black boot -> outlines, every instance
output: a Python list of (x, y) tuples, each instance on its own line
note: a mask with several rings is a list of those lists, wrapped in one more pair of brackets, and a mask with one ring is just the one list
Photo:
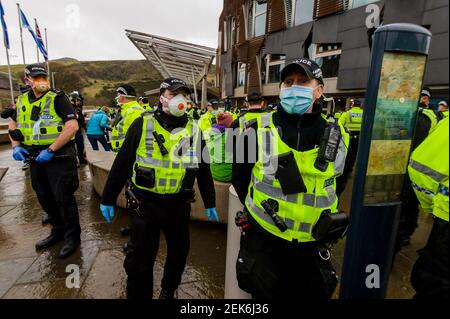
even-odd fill
[(51, 223), (51, 219), (49, 215), (45, 213), (44, 212), (44, 216), (42, 218), (42, 225), (46, 225)]
[(59, 258), (62, 259), (64, 259), (70, 256), (77, 250), (80, 245), (80, 243), (78, 240), (77, 242), (73, 241), (67, 241), (61, 249), (59, 254)]
[(64, 240), (62, 236), (59, 236), (51, 235), (46, 238), (36, 243), (35, 246), (36, 250), (42, 250), (50, 247)]
[(170, 300), (174, 299), (174, 292), (166, 290), (167, 289), (162, 289), (159, 295), (158, 299), (165, 299)]
[(122, 227), (120, 230), (121, 235), (125, 237), (128, 236), (130, 236), (131, 231), (131, 227), (129, 226), (124, 226), (126, 227)]

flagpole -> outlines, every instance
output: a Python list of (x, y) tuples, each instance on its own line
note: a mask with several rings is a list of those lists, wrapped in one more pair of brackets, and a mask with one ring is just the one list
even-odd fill
[(47, 32), (47, 28), (44, 28), (45, 38), (45, 45), (47, 53), (47, 59), (46, 64), (47, 62), (47, 68), (49, 76), (50, 87), (52, 87), (53, 84), (51, 78), (51, 73), (49, 60), (48, 49), (48, 41)]
[(9, 51), (5, 44), (5, 47), (6, 53), (8, 68), (9, 80), (10, 86), (11, 100), (14, 105), (14, 93), (13, 86), (12, 75), (10, 63), (9, 52)]
[(23, 39), (23, 30), (22, 26), (21, 15), (20, 5), (21, 4), (17, 3), (18, 12), (19, 20), (20, 33), (21, 41), (22, 52), (23, 60), (23, 64), (25, 67), (26, 63), (25, 58), (25, 53)]
[[(37, 55), (37, 63), (40, 63), (39, 51), (39, 47), (40, 46), (36, 45)], [(34, 21), (35, 19), (35, 26), (37, 26), (37, 20), (35, 17)], [(37, 32), (37, 27), (36, 30)]]

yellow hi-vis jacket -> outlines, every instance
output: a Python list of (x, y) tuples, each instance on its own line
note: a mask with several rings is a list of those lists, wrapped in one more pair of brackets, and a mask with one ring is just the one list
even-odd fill
[[(16, 109), (17, 114), (16, 121), (17, 119), (18, 128), (24, 136), (24, 140), (22, 143), (27, 146), (44, 146), (53, 144), (62, 132), (64, 127), (64, 123), (61, 117), (55, 112), (55, 99), (58, 95), (58, 93), (52, 91), (48, 91), (39, 99), (31, 104), (29, 97), (29, 92), (19, 96)], [(40, 108), (39, 118), (35, 121), (31, 120), (32, 115), (32, 111), (35, 106)]]
[(441, 121), (425, 140), (412, 153), (408, 170), (410, 179), (414, 190), (419, 200), (421, 206), (426, 212), (430, 212), (435, 216), (449, 222), (449, 118), (447, 117)]
[(344, 113), (339, 117), (339, 121), (341, 125), (348, 129), (351, 133), (359, 133), (361, 130), (363, 115), (363, 109), (359, 107), (355, 106), (348, 111)]
[[(258, 159), (253, 169), (245, 205), (254, 220), (264, 229), (273, 235), (288, 241), (307, 242), (316, 241), (312, 236), (312, 230), (324, 210), (329, 210), (333, 213), (337, 213), (338, 200), (336, 192), (336, 178), (343, 173), (349, 142), (349, 135), (341, 125), (342, 137), (335, 162), (329, 164), (325, 173), (315, 168), (314, 164), (318, 155), (319, 149), (317, 148), (303, 152), (291, 148), (283, 142), (272, 120), (273, 113), (267, 113), (258, 118), (258, 129), (257, 133), (258, 147)], [(307, 189), (306, 193), (284, 195), (279, 181), (276, 176), (277, 166), (275, 161), (279, 155), (286, 154), (292, 152), (305, 185)], [(276, 200), (279, 207), (278, 216), (284, 220), (289, 229), (282, 233), (265, 212), (261, 203), (269, 199)]]
[(119, 122), (113, 128), (111, 135), (111, 139), (113, 150), (116, 154), (120, 151), (120, 149), (123, 144), (127, 132), (132, 123), (145, 111), (138, 103), (137, 101), (132, 101), (125, 104), (121, 106), (121, 118)]
[[(132, 183), (139, 189), (159, 194), (176, 194), (182, 192), (183, 181), (186, 176), (187, 169), (198, 169), (200, 161), (198, 154), (199, 154), (201, 133), (196, 121), (189, 120), (184, 129), (169, 132), (161, 126), (152, 114), (145, 114), (143, 118), (143, 126), (141, 138), (136, 154), (136, 159), (133, 166)], [(165, 156), (154, 136), (154, 132), (162, 137), (161, 141), (168, 152)], [(146, 178), (139, 178), (140, 175)]]

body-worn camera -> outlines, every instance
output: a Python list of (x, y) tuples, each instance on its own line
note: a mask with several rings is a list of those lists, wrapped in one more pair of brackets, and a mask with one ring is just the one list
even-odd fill
[(155, 187), (155, 182), (156, 184), (155, 177), (155, 169), (151, 168), (142, 167), (136, 164), (135, 169), (136, 175), (135, 180), (137, 185), (142, 187), (151, 188)]
[(343, 238), (347, 230), (349, 221), (348, 216), (344, 213), (340, 212), (336, 213), (331, 213), (331, 210), (325, 210), (321, 215), (318, 221), (312, 230), (312, 234), (313, 238), (322, 243), (334, 243)]

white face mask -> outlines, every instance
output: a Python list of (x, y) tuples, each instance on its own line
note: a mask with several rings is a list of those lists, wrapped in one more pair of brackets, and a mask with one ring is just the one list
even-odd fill
[(184, 115), (187, 111), (187, 100), (184, 96), (183, 94), (179, 94), (177, 95), (171, 99), (169, 99), (163, 96), (159, 97), (162, 104), (163, 110), (164, 112), (172, 115), (176, 117), (180, 117)]

